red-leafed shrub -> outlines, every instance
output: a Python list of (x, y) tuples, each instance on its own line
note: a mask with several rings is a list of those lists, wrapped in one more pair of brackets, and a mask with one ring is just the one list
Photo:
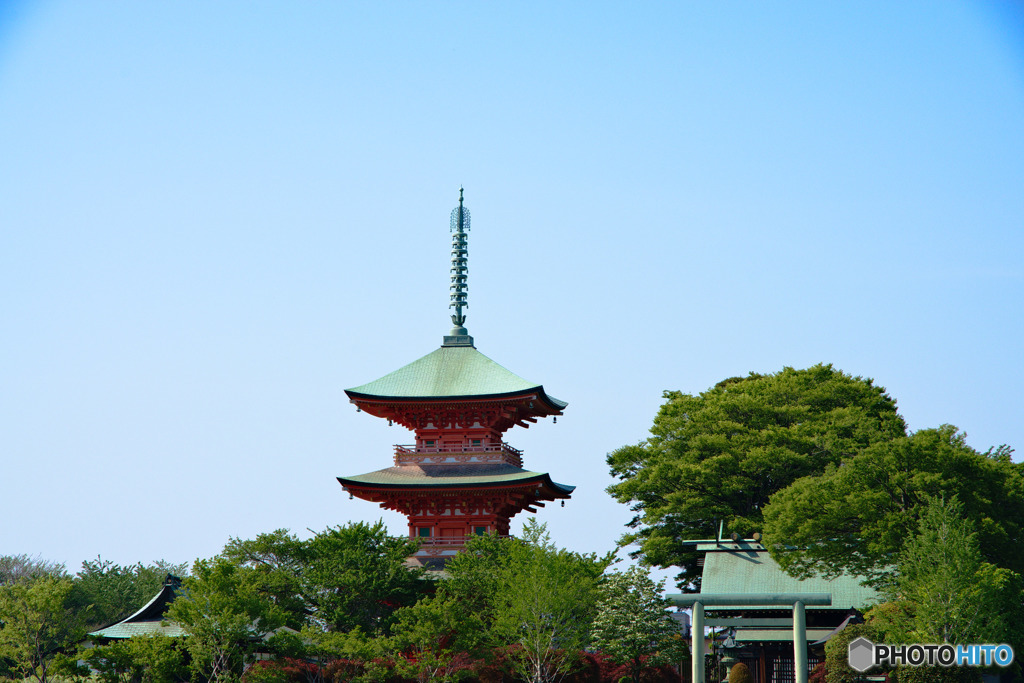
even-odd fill
[(315, 664), (292, 658), (283, 658), (276, 660), (268, 660), (258, 661), (248, 668), (242, 678), (243, 683), (309, 683), (320, 680), (321, 668)]

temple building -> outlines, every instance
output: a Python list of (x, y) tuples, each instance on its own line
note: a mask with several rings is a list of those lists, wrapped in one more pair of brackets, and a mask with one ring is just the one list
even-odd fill
[(345, 490), (354, 496), (407, 515), (409, 536), (420, 539), (421, 547), (414, 559), (430, 567), (459, 552), (469, 535), (494, 533), (508, 536), (511, 517), (524, 510), (534, 512), (548, 501), (569, 498), (575, 487), (556, 483), (545, 473), (523, 469), (522, 452), (503, 442), (504, 432), (516, 425), (527, 427), (541, 418), (560, 416), (567, 404), (547, 394), (542, 385), (521, 378), (479, 352), (466, 328), (469, 214), (460, 191), (459, 204), (451, 214), (452, 248), (451, 301), (453, 329), (443, 339), (442, 346), (421, 358), (374, 381), (345, 391), (358, 410), (413, 430), (415, 443), (395, 446), (393, 466), (361, 475), (337, 478)]

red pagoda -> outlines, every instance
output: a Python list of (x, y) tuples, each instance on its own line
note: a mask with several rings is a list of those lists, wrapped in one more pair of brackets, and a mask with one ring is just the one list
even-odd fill
[(452, 245), (451, 302), (453, 328), (439, 349), (375, 381), (345, 391), (351, 402), (364, 412), (399, 424), (415, 432), (415, 444), (395, 446), (394, 466), (358, 476), (337, 478), (349, 494), (407, 515), (410, 536), (422, 540), (416, 559), (428, 566), (456, 554), (463, 546), (468, 535), (494, 533), (508, 536), (511, 518), (522, 510), (534, 512), (547, 501), (569, 498), (575, 487), (554, 483), (548, 474), (522, 469), (522, 452), (504, 443), (503, 433), (517, 424), (526, 427), (544, 417), (561, 415), (567, 403), (549, 396), (541, 385), (522, 379), (479, 352), (464, 325), (467, 302), (467, 235), (471, 219), (460, 192), (459, 206), (451, 214)]

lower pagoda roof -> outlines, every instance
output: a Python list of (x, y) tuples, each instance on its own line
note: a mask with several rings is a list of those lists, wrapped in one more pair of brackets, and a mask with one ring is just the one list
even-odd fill
[(429, 488), (446, 489), (515, 486), (536, 483), (548, 488), (557, 497), (568, 497), (576, 487), (553, 482), (548, 474), (525, 470), (509, 464), (495, 463), (489, 464), (418, 465), (401, 465), (351, 477), (337, 477), (344, 488), (350, 486), (362, 488), (391, 489)]

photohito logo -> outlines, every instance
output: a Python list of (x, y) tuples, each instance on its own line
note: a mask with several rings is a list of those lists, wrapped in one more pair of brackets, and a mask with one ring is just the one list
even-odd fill
[(863, 672), (880, 665), (907, 665), (911, 666), (936, 665), (947, 667), (954, 666), (989, 666), (994, 665), (1005, 667), (1013, 662), (1014, 654), (1012, 647), (1006, 644), (972, 644), (968, 645), (932, 644), (890, 645), (876, 644), (862, 636), (850, 642), (848, 649), (848, 661), (851, 668), (859, 672)]

